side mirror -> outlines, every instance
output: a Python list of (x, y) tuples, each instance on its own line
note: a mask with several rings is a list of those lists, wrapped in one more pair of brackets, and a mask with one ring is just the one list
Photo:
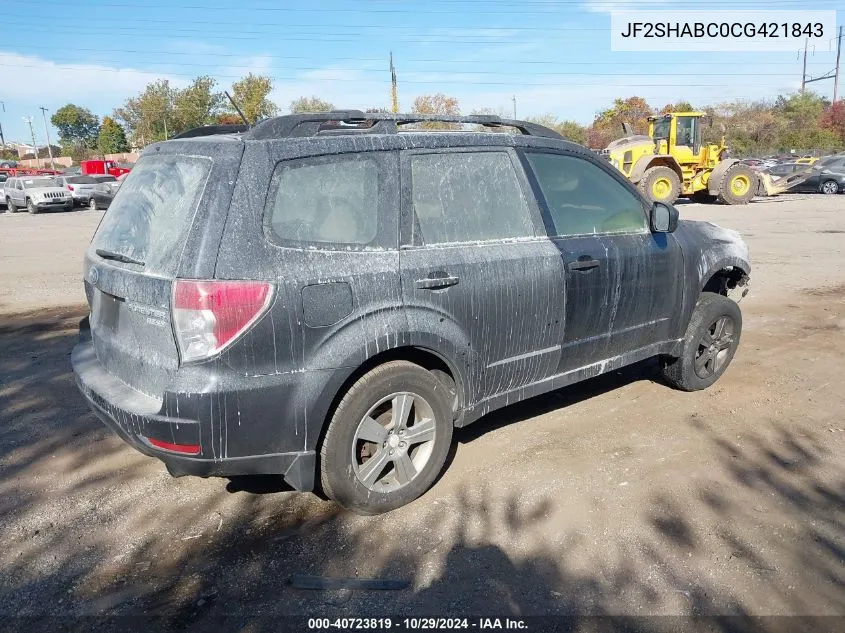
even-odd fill
[(670, 233), (676, 230), (679, 218), (679, 214), (676, 208), (671, 205), (659, 202), (654, 202), (651, 210), (650, 217), (651, 231), (657, 233)]

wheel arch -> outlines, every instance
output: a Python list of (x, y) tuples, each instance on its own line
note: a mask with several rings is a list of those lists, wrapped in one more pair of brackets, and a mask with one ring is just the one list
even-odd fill
[(678, 176), (683, 184), (683, 173), (680, 166), (674, 157), (668, 154), (659, 154), (657, 155), (649, 155), (641, 157), (634, 166), (631, 175), (630, 180), (636, 184), (640, 182), (645, 172), (652, 167), (665, 166), (673, 170)]

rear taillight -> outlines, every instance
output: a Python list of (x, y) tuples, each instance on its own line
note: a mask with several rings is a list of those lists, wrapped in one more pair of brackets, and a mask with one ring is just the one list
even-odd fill
[(273, 287), (271, 283), (254, 281), (219, 281), (178, 279), (174, 282), (172, 306), (174, 330), (182, 362), (189, 362), (208, 358), (220, 352), (248, 329), (266, 311), (272, 299)]

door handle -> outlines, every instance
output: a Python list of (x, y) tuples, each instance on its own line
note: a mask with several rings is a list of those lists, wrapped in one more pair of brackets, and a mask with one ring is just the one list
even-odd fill
[(433, 290), (445, 288), (459, 284), (459, 277), (445, 276), (443, 277), (431, 277), (420, 279), (415, 281), (415, 287), (422, 289), (429, 289)]
[(600, 266), (600, 262), (595, 259), (588, 259), (580, 258), (575, 261), (569, 262), (567, 266), (569, 270), (590, 270), (596, 268)]

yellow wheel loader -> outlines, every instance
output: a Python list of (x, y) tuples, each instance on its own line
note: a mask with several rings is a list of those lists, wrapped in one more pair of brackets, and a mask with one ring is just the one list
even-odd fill
[(649, 118), (649, 135), (635, 135), (627, 124), (623, 125), (626, 136), (612, 142), (602, 153), (652, 201), (673, 203), (681, 196), (704, 202), (718, 202), (735, 205), (748, 203), (760, 190), (769, 195), (781, 193), (805, 180), (806, 176), (801, 173), (779, 180), (776, 185), (768, 175), (755, 172), (750, 166), (728, 157), (728, 151), (723, 138), (721, 144), (702, 144), (702, 129), (705, 124), (712, 125), (712, 118), (700, 112), (677, 112)]

